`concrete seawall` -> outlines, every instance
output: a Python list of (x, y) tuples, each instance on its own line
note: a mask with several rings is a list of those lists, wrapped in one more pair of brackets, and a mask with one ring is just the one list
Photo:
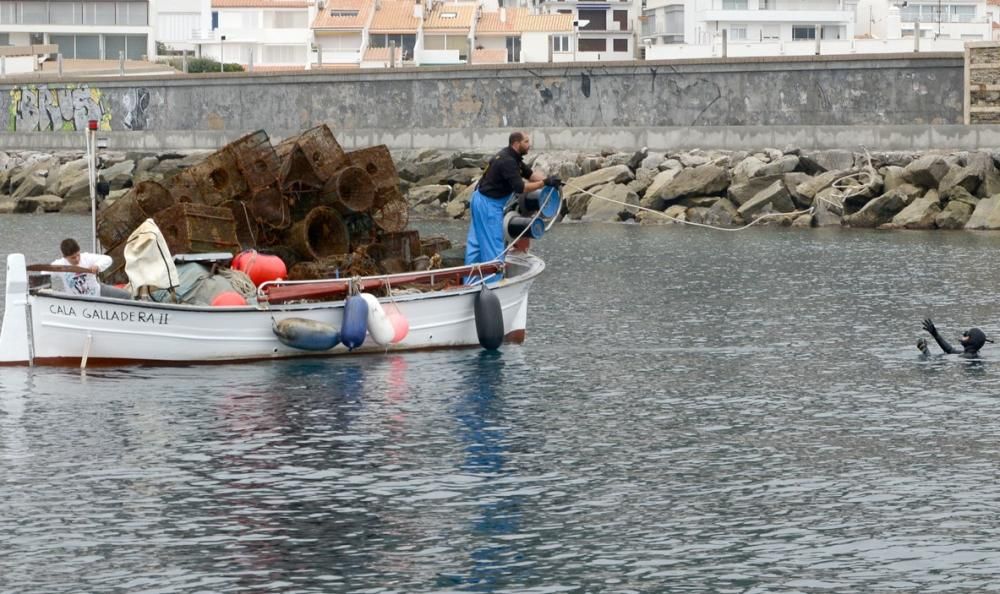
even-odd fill
[(346, 148), (384, 143), (392, 148), (478, 149), (503, 145), (511, 128), (529, 130), (538, 149), (632, 149), (643, 146), (656, 150), (708, 147), (735, 149), (793, 145), (808, 149), (863, 147), (884, 150), (970, 149), (1000, 146), (1000, 126), (963, 127), (963, 59), (957, 54), (905, 54), (901, 55), (558, 65), (523, 65), (284, 74), (240, 74), (76, 80), (11, 80), (0, 85), (0, 112), (6, 115), (0, 130), (0, 149), (80, 149), (86, 120), (97, 119), (111, 149), (145, 151), (216, 148), (247, 132), (262, 128), (278, 139), (321, 122), (328, 122)]

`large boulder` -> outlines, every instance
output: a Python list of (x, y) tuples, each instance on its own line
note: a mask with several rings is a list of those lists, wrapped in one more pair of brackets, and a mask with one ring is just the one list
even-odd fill
[(780, 212), (793, 212), (795, 208), (790, 195), (781, 179), (774, 181), (771, 185), (765, 188), (752, 198), (741, 205), (738, 209), (738, 214), (744, 219), (749, 220), (766, 206), (769, 205), (773, 211)]
[(447, 201), (451, 198), (452, 188), (447, 185), (429, 185), (411, 188), (407, 195), (407, 201), (411, 208), (423, 205), (436, 204), (440, 204)]
[(54, 170), (54, 172), (48, 176), (46, 192), (49, 194), (62, 196), (78, 176), (89, 176), (88, 167), (88, 160), (85, 158), (79, 158), (64, 163)]
[(977, 206), (965, 200), (951, 200), (935, 218), (934, 223), (937, 228), (944, 229), (960, 229), (965, 228), (974, 211)]
[(643, 160), (640, 164), (641, 169), (642, 168), (658, 170), (660, 165), (666, 161), (666, 157), (663, 153), (651, 152)]
[(667, 202), (674, 201), (689, 196), (699, 196), (718, 195), (725, 191), (730, 185), (730, 175), (729, 170), (712, 164), (708, 164), (697, 167), (683, 170), (669, 183), (659, 190), (654, 197)]
[(877, 227), (890, 221), (907, 206), (907, 198), (905, 194), (897, 189), (883, 194), (867, 202), (859, 211), (844, 218), (844, 222), (850, 227), (872, 228)]
[(936, 189), (941, 181), (949, 171), (950, 168), (948, 163), (942, 156), (933, 154), (920, 157), (909, 164), (904, 169), (906, 179), (912, 183), (930, 189)]
[(699, 167), (707, 164), (712, 160), (706, 155), (699, 151), (688, 153), (682, 153), (677, 157), (685, 168), (690, 168)]
[(885, 191), (890, 191), (908, 182), (906, 176), (904, 168), (896, 165), (890, 165), (878, 170), (883, 177)]
[(755, 174), (756, 177), (763, 176), (777, 175), (791, 172), (796, 170), (799, 165), (799, 157), (794, 155), (785, 155), (757, 170)]
[(645, 190), (644, 197), (641, 201), (641, 206), (648, 208), (652, 206), (659, 191), (674, 179), (681, 169), (665, 169), (656, 174), (649, 185)]
[(753, 156), (748, 156), (741, 161), (733, 168), (732, 175), (733, 183), (743, 183), (755, 176), (757, 172), (767, 164), (763, 160)]
[(46, 170), (35, 170), (24, 176), (19, 176), (17, 185), (11, 196), (16, 202), (29, 197), (39, 196), (45, 194), (47, 185)]
[(917, 198), (896, 215), (890, 222), (890, 226), (894, 228), (919, 229), (930, 229), (935, 227), (935, 218), (942, 212), (940, 196), (936, 190), (930, 190), (923, 197)]
[(415, 160), (402, 165), (398, 172), (400, 178), (413, 182), (451, 169), (458, 154), (456, 153), (433, 151), (425, 151), (417, 156)]
[(831, 186), (836, 181), (850, 172), (839, 170), (833, 171), (827, 171), (799, 184), (796, 188), (796, 193), (806, 200), (811, 200), (821, 191)]
[(783, 176), (776, 175), (761, 177), (755, 177), (743, 182), (737, 183), (733, 183), (727, 190), (727, 198), (738, 206), (741, 206), (753, 198), (763, 190), (773, 185), (776, 181), (783, 180)]
[(810, 169), (823, 171), (844, 170), (852, 169), (855, 165), (855, 156), (853, 152), (845, 150), (834, 149), (832, 150), (823, 150), (806, 153), (800, 156), (800, 160), (805, 160), (809, 163), (804, 167), (808, 170)]
[(134, 161), (126, 160), (113, 165), (98, 172), (100, 177), (109, 183), (111, 190), (117, 190), (132, 187), (133, 183), (133, 179)]
[(990, 197), (980, 200), (964, 226), (965, 229), (977, 230), (996, 229), (1000, 229), (1000, 201), (1000, 195)]
[(745, 224), (737, 209), (736, 205), (728, 199), (723, 198), (718, 200), (708, 209), (703, 218), (704, 223), (711, 226), (728, 228), (741, 226)]
[(660, 172), (654, 169), (649, 169), (640, 167), (635, 170), (635, 179), (628, 183), (629, 190), (641, 196), (645, 193), (655, 178)]
[(785, 186), (797, 208), (803, 209), (808, 208), (812, 205), (812, 196), (807, 197), (798, 193), (797, 189), (799, 185), (810, 180), (811, 176), (805, 172), (788, 172), (782, 176)]
[(566, 186), (563, 191), (564, 200), (568, 200), (581, 190), (590, 190), (595, 187), (605, 185), (610, 183), (621, 184), (626, 184), (634, 179), (634, 175), (627, 165), (622, 164), (597, 170), (580, 176), (565, 180)]
[(836, 226), (841, 226), (843, 217), (842, 198), (840, 191), (835, 188), (828, 187), (816, 194), (814, 200), (813, 226), (819, 227)]
[(34, 196), (21, 198), (14, 201), (13, 210), (12, 212), (17, 213), (54, 212), (58, 212), (62, 209), (63, 201), (61, 197), (49, 194), (45, 194)]
[(630, 191), (626, 185), (620, 184), (607, 184), (601, 188), (589, 202), (585, 212), (581, 217), (581, 221), (592, 222), (617, 222), (631, 218), (637, 213), (639, 209), (624, 206), (620, 203), (638, 206), (639, 202), (638, 195), (634, 192)]

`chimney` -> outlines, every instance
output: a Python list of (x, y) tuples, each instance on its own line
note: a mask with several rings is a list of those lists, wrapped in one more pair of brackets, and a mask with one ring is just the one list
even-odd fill
[(507, 21), (507, 17), (506, 8), (504, 7), (500, 7), (499, 10), (499, 17), (500, 23), (506, 23)]
[(413, 17), (417, 19), (423, 19), (423, 5), (418, 2), (414, 4), (413, 13)]

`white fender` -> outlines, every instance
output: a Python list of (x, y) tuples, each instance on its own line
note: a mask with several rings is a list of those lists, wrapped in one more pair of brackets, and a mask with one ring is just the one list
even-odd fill
[(28, 305), (28, 280), (24, 254), (14, 253), (7, 256), (5, 305), (2, 326), (0, 326), (0, 362), (18, 362), (31, 363), (32, 357), (30, 342), (32, 337), (29, 330)]
[(360, 296), (365, 300), (368, 305), (368, 316), (367, 320), (368, 332), (374, 341), (381, 346), (389, 345), (395, 335), (395, 330), (392, 324), (378, 300), (375, 296), (367, 293), (361, 293)]

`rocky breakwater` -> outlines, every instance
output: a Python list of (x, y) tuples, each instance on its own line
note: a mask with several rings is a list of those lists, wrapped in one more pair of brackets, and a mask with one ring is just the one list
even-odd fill
[[(689, 222), (731, 228), (753, 223), (813, 227), (838, 226), (891, 229), (1000, 229), (1000, 176), (994, 154), (985, 152), (905, 153), (901, 152), (805, 151), (793, 149), (764, 149), (756, 152), (699, 150), (670, 154), (640, 151), (632, 153), (595, 153), (558, 152), (531, 154), (525, 159), (538, 171), (563, 177), (565, 214), (569, 220), (601, 222), (634, 221), (650, 225)], [(416, 216), (466, 218), (471, 192), (489, 155), (432, 151), (417, 151), (397, 155), (402, 183), (412, 211)]]
[[(527, 155), (528, 164), (547, 175), (557, 174), (565, 181), (564, 207), (567, 220), (599, 222), (633, 221), (645, 224), (666, 224), (684, 221), (723, 227), (737, 227), (752, 223), (814, 227), (842, 226), (893, 229), (1000, 229), (1000, 175), (995, 154), (987, 152), (892, 153), (838, 150), (806, 151), (791, 148), (755, 151), (695, 150), (668, 154), (652, 152), (538, 152)], [(90, 204), (86, 162), (79, 152), (45, 153), (0, 151), (0, 212), (88, 212)], [(394, 152), (401, 188), (414, 218), (467, 219), (470, 196), (492, 152), (408, 151)], [(132, 154), (108, 151), (100, 154), (101, 176), (110, 183), (112, 201), (141, 180), (165, 180), (203, 159), (207, 153)]]

